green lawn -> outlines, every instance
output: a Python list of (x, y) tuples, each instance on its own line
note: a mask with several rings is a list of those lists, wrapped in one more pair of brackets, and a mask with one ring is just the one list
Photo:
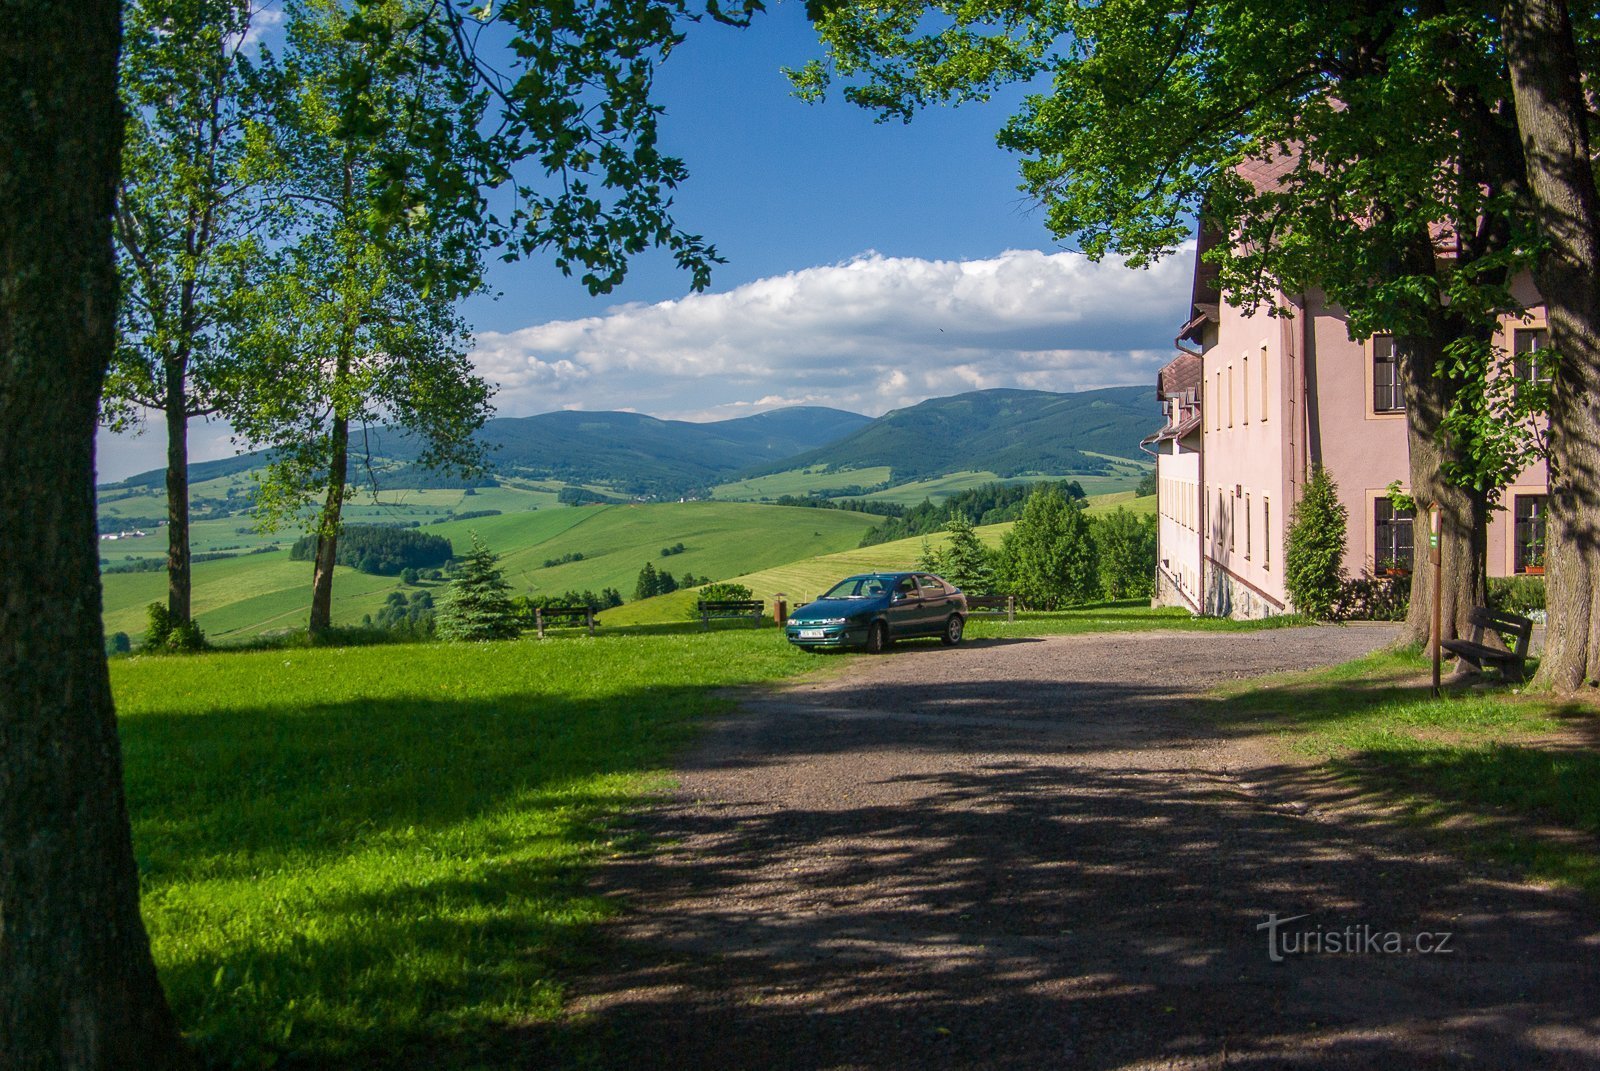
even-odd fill
[(1443, 699), (1430, 698), (1427, 661), (1414, 652), (1387, 651), (1335, 668), (1231, 686), (1218, 692), (1213, 714), (1231, 725), (1277, 733), (1286, 747), (1375, 801), (1428, 828), (1458, 850), (1511, 865), (1538, 878), (1569, 884), (1600, 897), (1600, 769), (1600, 709), (1498, 686), (1474, 688), (1448, 683)]
[(885, 466), (829, 472), (824, 465), (811, 468), (798, 469), (722, 484), (712, 489), (713, 497), (722, 500), (758, 501), (788, 495), (801, 496), (851, 486), (871, 487), (890, 479), (891, 467)]
[(714, 689), (771, 680), (819, 665), (768, 629), (685, 635), (278, 651), (117, 660), (112, 665), (146, 917), (161, 975), (181, 1021), (208, 1061), (218, 1066), (262, 1068), (291, 1053), (306, 1063), (377, 1068), (503, 1066), (513, 1029), (553, 1017), (561, 1004), (560, 970), (582, 961), (584, 928), (612, 909), (582, 886), (581, 873), (626, 834), (615, 821), (665, 785), (665, 764), (699, 718), (728, 704)]

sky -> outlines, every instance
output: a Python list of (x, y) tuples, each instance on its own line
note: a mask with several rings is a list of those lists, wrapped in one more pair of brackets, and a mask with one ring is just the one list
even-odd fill
[[(715, 270), (709, 290), (696, 295), (666, 254), (645, 254), (613, 293), (597, 297), (538, 258), (491, 268), (491, 295), (470, 300), (462, 310), (475, 331), (474, 364), (496, 388), (497, 415), (523, 416), (560, 409), (629, 409), (673, 419), (716, 420), (797, 404), (824, 405), (875, 415), (932, 397), (997, 386), (1067, 391), (1153, 381), (1186, 314), (1193, 252), (1188, 248), (1147, 270), (1127, 268), (1111, 257), (1096, 265), (1049, 235), (1039, 210), (1017, 190), (1017, 158), (995, 147), (994, 136), (1019, 99), (1017, 93), (985, 105), (925, 111), (910, 123), (881, 122), (835, 95), (816, 106), (795, 99), (781, 70), (819, 55), (801, 3), (780, 0), (746, 29), (694, 24), (658, 74), (662, 147), (685, 160), (691, 175), (676, 197), (677, 222), (713, 242), (727, 262)], [(114, 480), (163, 465), (166, 442), (158, 418), (141, 436), (100, 435), (99, 479)], [(196, 421), (189, 434), (194, 461), (236, 453), (227, 425)]]

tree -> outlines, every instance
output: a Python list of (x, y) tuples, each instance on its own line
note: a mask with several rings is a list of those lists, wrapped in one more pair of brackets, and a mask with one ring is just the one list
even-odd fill
[(1157, 525), (1155, 516), (1139, 516), (1121, 507), (1113, 512), (1094, 519), (1092, 527), (1102, 593), (1108, 599), (1148, 598), (1154, 591), (1157, 548)]
[[(482, 449), (471, 437), (489, 413), (489, 389), (466, 358), (468, 334), (454, 307), (456, 299), (479, 286), (479, 226), (473, 201), (422, 204), (399, 220), (383, 220), (391, 167), (427, 175), (446, 190), (472, 189), (470, 149), (482, 118), (482, 98), (469, 93), (467, 71), (423, 64), (402, 31), (414, 9), (402, 0), (365, 6), (361, 14), (369, 27), (386, 19), (393, 36), (366, 39), (350, 34), (351, 13), (337, 0), (307, 0), (289, 7), (288, 49), (283, 57), (265, 54), (258, 80), (273, 108), (257, 162), (270, 188), (288, 206), (280, 266), (252, 297), (252, 345), (274, 373), (241, 381), (233, 425), (246, 438), (273, 451), (256, 497), (256, 515), (267, 528), (298, 518), (313, 497), (322, 499), (310, 529), (316, 540), (309, 628), (314, 634), (329, 628), (343, 505), (350, 495), (351, 432), (381, 420), (422, 440), (421, 465), (468, 472), (478, 464)], [(416, 145), (411, 131), (426, 127), (432, 137)], [(349, 126), (351, 114), (365, 115), (359, 129)]]
[(1013, 528), (1003, 537), (1000, 554), (1001, 576), (1006, 589), (1032, 608), (1050, 610), (1094, 599), (1098, 588), (1093, 543), (1082, 507), (1067, 501), (1056, 488), (1047, 485), (1033, 491)]
[(1336, 484), (1322, 466), (1315, 466), (1299, 501), (1292, 510), (1285, 541), (1284, 583), (1295, 612), (1319, 619), (1329, 619), (1340, 596), (1344, 581), (1343, 561), (1347, 543), (1348, 510), (1339, 499)]
[(234, 299), (259, 248), (251, 232), (258, 213), (243, 176), (245, 89), (240, 55), (252, 17), (252, 4), (235, 0), (141, 0), (125, 7), (121, 89), (127, 115), (115, 228), (122, 290), (116, 357), (107, 379), (102, 409), (109, 424), (124, 429), (141, 421), (141, 408), (163, 412), (167, 439), (168, 608), (175, 628), (191, 619), (187, 430), (189, 419), (217, 412), (224, 404), (219, 388), (237, 314)]
[(454, 641), (476, 641), (512, 638), (518, 635), (520, 627), (497, 556), (473, 533), (471, 551), (459, 561), (459, 568), (450, 585), (449, 598), (437, 616), (437, 631), (442, 638)]
[[(0, 295), (0, 514), (16, 526), (0, 546), (0, 833), (0, 1063), (9, 1068), (164, 1069), (191, 1066), (155, 973), (138, 908), (138, 890), (102, 636), (93, 486), (93, 446), (101, 389), (115, 349), (116, 279), (112, 226), (123, 119), (116, 94), (120, 6), (97, 0), (73, 7), (69, 19), (55, 5), (19, 0), (0, 10), (0, 139), (0, 261), (7, 269)], [(652, 66), (678, 39), (679, 5), (614, 4), (579, 10), (519, 2), (500, 6), (495, 15), (530, 34), (559, 20), (560, 30), (532, 48), (546, 76), (517, 83), (507, 99), (524, 98), (519, 142), (561, 178), (580, 177), (579, 165), (602, 170), (606, 188), (626, 191), (613, 205), (588, 213), (580, 196), (547, 213), (549, 199), (516, 203), (538, 219), (523, 233), (531, 248), (544, 248), (544, 226), (567, 262), (617, 262), (654, 241), (671, 245), (681, 264), (703, 278), (715, 256), (676, 230), (667, 211), (682, 164), (655, 148)], [(587, 126), (594, 112), (576, 101), (592, 85), (613, 90), (604, 130)], [(451, 5), (451, 26), (464, 24), (464, 12)]]
[(1600, 680), (1600, 203), (1589, 140), (1590, 101), (1568, 5), (1559, 0), (1529, 0), (1505, 5), (1501, 21), (1531, 199), (1537, 212), (1545, 243), (1534, 274), (1546, 304), (1553, 348), (1558, 355), (1549, 412), (1550, 518), (1547, 582), (1550, 627), (1537, 681), (1563, 691)]
[[(1052, 233), (1075, 237), (1091, 257), (1121, 251), (1136, 265), (1161, 257), (1189, 237), (1191, 216), (1201, 214), (1215, 239), (1206, 255), (1233, 301), (1295, 313), (1280, 297), (1319, 289), (1348, 312), (1354, 337), (1389, 331), (1401, 341), (1413, 494), (1445, 509), (1446, 631), (1458, 631), (1484, 596), (1483, 544), (1489, 502), (1505, 476), (1525, 462), (1507, 418), (1484, 404), (1496, 363), (1490, 340), (1502, 313), (1521, 311), (1509, 286), (1528, 245), (1514, 191), (1521, 178), (1506, 113), (1494, 29), (1476, 5), (1369, 5), (1354, 15), (1346, 5), (1235, 0), (1161, 3), (1133, 0), (1002, 7), (910, 0), (878, 6), (815, 3), (812, 9), (850, 100), (902, 119), (932, 101), (984, 100), (999, 84), (1051, 77), (1051, 89), (1031, 95), (1001, 133), (1001, 144), (1023, 155), (1024, 188), (1043, 201)], [(1426, 631), (1433, 593), (1417, 573), (1410, 621), (1414, 635)], [(794, 75), (805, 94), (820, 94), (831, 74), (817, 63)], [(1439, 233), (1454, 234), (1454, 256), (1436, 256)]]
[(91, 0), (64, 17), (55, 5), (22, 1), (0, 7), (0, 185), (0, 513), (8, 528), (0, 550), (0, 799), (0, 1066), (25, 1071), (188, 1067), (179, 1033), (159, 984), (139, 910), (138, 887), (103, 640), (95, 515), (93, 446), (102, 382), (114, 352), (117, 291), (111, 229), (123, 125), (117, 97), (118, 4)]
[(647, 562), (641, 570), (637, 579), (634, 595), (635, 601), (650, 598), (662, 593), (660, 578), (652, 563)]
[(946, 523), (947, 545), (938, 556), (938, 564), (929, 570), (938, 573), (964, 591), (977, 595), (990, 594), (995, 586), (995, 575), (989, 551), (978, 538), (970, 521), (963, 515), (957, 514)]

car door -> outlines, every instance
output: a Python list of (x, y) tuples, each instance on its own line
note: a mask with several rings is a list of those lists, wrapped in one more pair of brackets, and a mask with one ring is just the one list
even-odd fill
[(899, 636), (912, 635), (924, 631), (922, 603), (919, 585), (914, 575), (906, 575), (896, 579), (888, 612), (889, 625), (891, 634)]
[(922, 599), (922, 611), (923, 631), (935, 634), (942, 632), (948, 614), (951, 601), (948, 590), (939, 579), (927, 574), (918, 574), (917, 578)]

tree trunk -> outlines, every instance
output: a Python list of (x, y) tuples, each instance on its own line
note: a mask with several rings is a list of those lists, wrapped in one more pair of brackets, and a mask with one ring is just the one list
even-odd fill
[(167, 1069), (189, 1064), (159, 983), (142, 923), (118, 742), (103, 646), (93, 479), (93, 452), (99, 391), (113, 351), (116, 287), (110, 230), (122, 125), (117, 96), (118, 4), (89, 0), (64, 19), (57, 5), (25, 0), (0, 6), (0, 236), (0, 515), (7, 529), (0, 545), (0, 1065), (9, 1071)]
[(1441, 427), (1452, 397), (1452, 381), (1438, 375), (1447, 332), (1400, 339), (1402, 385), (1405, 397), (1411, 495), (1416, 504), (1410, 601), (1404, 638), (1411, 643), (1427, 644), (1431, 636), (1434, 595), (1432, 568), (1427, 559), (1428, 507), (1435, 502), (1441, 507), (1441, 639), (1470, 635), (1469, 615), (1474, 607), (1484, 605), (1487, 598), (1486, 564), (1487, 496), (1481, 492), (1454, 484), (1445, 477), (1445, 465), (1452, 460), (1450, 445), (1441, 439)]
[(168, 361), (165, 373), (165, 414), (168, 443), (166, 480), (168, 527), (168, 607), (174, 626), (191, 620), (191, 564), (189, 520), (190, 516), (187, 435), (186, 361), (176, 358)]
[(1538, 682), (1563, 692), (1600, 680), (1600, 445), (1600, 209), (1585, 123), (1586, 111), (1573, 32), (1566, 4), (1555, 0), (1511, 0), (1502, 12), (1503, 34), (1531, 195), (1547, 242), (1534, 275), (1546, 306), (1553, 348), (1558, 354), (1549, 418), (1549, 522), (1546, 585), (1550, 622)]
[(336, 414), (333, 421), (328, 482), (324, 506), (318, 520), (312, 599), (309, 630), (313, 635), (331, 628), (331, 597), (338, 536), (348, 465), (348, 419)]

